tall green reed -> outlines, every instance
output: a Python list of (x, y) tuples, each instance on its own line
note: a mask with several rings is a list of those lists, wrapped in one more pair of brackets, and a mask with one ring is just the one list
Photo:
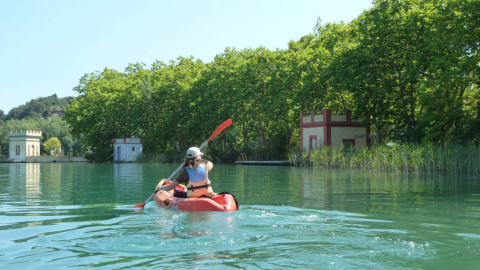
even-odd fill
[(357, 149), (346, 147), (326, 147), (318, 148), (310, 152), (298, 152), (289, 154), (289, 158), (295, 166), (313, 166), (329, 168), (347, 168), (354, 169), (361, 168), (377, 170), (389, 170), (397, 172), (421, 172), (430, 171), (460, 173), (469, 173), (480, 174), (480, 147), (473, 145), (436, 145), (429, 143), (424, 144), (393, 144), (373, 146), (369, 148)]

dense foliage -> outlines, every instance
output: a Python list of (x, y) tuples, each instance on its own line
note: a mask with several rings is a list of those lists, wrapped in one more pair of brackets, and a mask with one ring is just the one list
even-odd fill
[(60, 140), (56, 137), (52, 137), (48, 139), (47, 139), (43, 145), (44, 149), (46, 152), (50, 152), (50, 150), (57, 148), (61, 148), (61, 144)]
[(48, 97), (41, 97), (30, 101), (25, 104), (15, 108), (11, 109), (7, 115), (5, 116), (5, 120), (9, 120), (14, 119), (20, 120), (26, 118), (40, 118), (38, 117), (47, 118), (56, 115), (63, 118), (65, 109), (70, 103), (72, 97), (58, 98), (56, 94)]
[[(0, 110), (0, 145), (1, 155), (8, 155), (8, 132), (13, 131), (38, 130), (42, 132), (41, 143), (43, 147), (45, 141), (49, 138), (56, 137), (60, 140), (65, 153), (68, 155), (78, 154), (82, 152), (82, 146), (79, 140), (73, 138), (70, 132), (70, 127), (64, 119), (64, 111), (72, 98), (71, 97), (59, 98), (55, 95), (47, 97), (43, 97), (31, 100), (24, 105), (14, 108), (6, 115)], [(44, 154), (48, 153), (48, 150), (42, 148), (40, 153)]]
[(233, 159), (241, 151), (251, 158), (272, 159), (286, 159), (288, 150), (299, 143), (298, 132), (300, 112), (328, 108), (338, 112), (350, 109), (357, 116), (369, 115), (373, 141), (379, 145), (389, 140), (410, 143), (429, 142), (444, 144), (449, 142), (478, 144), (480, 137), (480, 58), (480, 0), (376, 0), (373, 7), (348, 24), (336, 23), (319, 24), (315, 32), (290, 43), (288, 49), (272, 51), (262, 48), (238, 50), (228, 48), (208, 64), (193, 58), (181, 58), (167, 64), (157, 60), (149, 69), (143, 63), (131, 64), (122, 72), (108, 69), (85, 75), (76, 89), (79, 95), (68, 108), (66, 117), (73, 133), (94, 151), (98, 160), (111, 160), (113, 138), (140, 137), (144, 139), (144, 149), (151, 152), (164, 153), (180, 152), (193, 145), (199, 145), (224, 119), (231, 118), (235, 124), (209, 145), (209, 154), (220, 159)]

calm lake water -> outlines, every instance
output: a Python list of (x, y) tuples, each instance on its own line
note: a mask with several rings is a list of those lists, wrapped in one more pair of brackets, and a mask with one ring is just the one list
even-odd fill
[(427, 175), (383, 173), (364, 171), (325, 170), (316, 168), (216, 165), (210, 175), (215, 192), (228, 191), (235, 194), (241, 207), (239, 211), (224, 213), (211, 212), (189, 213), (157, 208), (152, 200), (142, 212), (130, 207), (143, 202), (151, 195), (158, 181), (169, 176), (179, 165), (166, 164), (0, 164), (0, 269), (82, 269), (87, 268), (110, 269), (284, 269), (302, 268), (307, 269), (480, 269), (480, 180), (476, 176), (456, 175)]

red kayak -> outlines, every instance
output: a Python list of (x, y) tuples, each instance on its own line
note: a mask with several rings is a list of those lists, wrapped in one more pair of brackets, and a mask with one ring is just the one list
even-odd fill
[(164, 191), (160, 191), (155, 194), (154, 199), (157, 206), (174, 210), (191, 211), (231, 211), (238, 210), (238, 204), (235, 199), (234, 195), (225, 192), (219, 194), (196, 198), (179, 198), (173, 196), (173, 190), (168, 192)]

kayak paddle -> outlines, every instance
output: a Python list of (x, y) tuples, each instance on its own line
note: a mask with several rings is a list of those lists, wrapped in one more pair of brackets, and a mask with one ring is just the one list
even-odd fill
[[(232, 124), (232, 120), (230, 119), (229, 119), (225, 121), (219, 126), (217, 128), (212, 134), (199, 148), (200, 149), (202, 149), (206, 144), (212, 140), (220, 133), (225, 129)], [(153, 197), (156, 193), (155, 191), (144, 203), (140, 204), (136, 204), (135, 207), (141, 207), (143, 208)], [(166, 182), (170, 180), (178, 171), (180, 171), (183, 166), (183, 163), (164, 181)]]

